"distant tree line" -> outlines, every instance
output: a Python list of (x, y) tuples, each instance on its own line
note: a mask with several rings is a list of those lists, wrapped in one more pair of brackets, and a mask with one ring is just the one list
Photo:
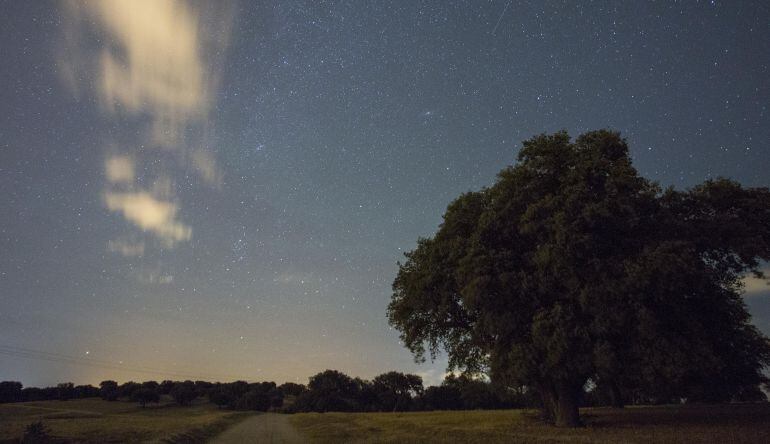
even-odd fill
[(534, 407), (536, 400), (525, 391), (495, 386), (488, 381), (463, 375), (448, 375), (441, 385), (424, 388), (421, 376), (392, 371), (378, 376), (370, 381), (350, 377), (338, 371), (327, 370), (310, 378), (308, 386), (296, 399), (293, 404), (286, 407), (286, 412), (326, 412), (331, 411), (354, 412), (371, 412), (437, 410), (460, 410)]
[(61, 383), (56, 386), (43, 388), (31, 387), (24, 388), (20, 382), (12, 381), (2, 381), (0, 384), (0, 403), (41, 401), (46, 400), (63, 400), (98, 397), (100, 393), (99, 389), (90, 385), (78, 385), (76, 386), (72, 383)]
[[(126, 401), (137, 402), (143, 407), (151, 403), (159, 403), (164, 396), (181, 406), (187, 406), (200, 399), (209, 400), (220, 407), (243, 410), (267, 410), (271, 407), (281, 407), (283, 395), (274, 382), (252, 383), (241, 381), (226, 384), (203, 381), (175, 381), (165, 380), (161, 382), (149, 381), (139, 383), (131, 381), (120, 384), (112, 380), (105, 380), (97, 387), (90, 385), (80, 385), (76, 386), (72, 383), (61, 383), (55, 386), (42, 388), (32, 387), (23, 387), (21, 383), (16, 381), (0, 381), (0, 403), (79, 399), (99, 397), (108, 401)], [(287, 392), (293, 392), (290, 384), (287, 388)]]
[[(334, 370), (327, 370), (310, 377), (307, 385), (288, 382), (280, 385), (273, 382), (250, 383), (243, 381), (224, 383), (201, 381), (148, 381), (140, 383), (131, 381), (120, 384), (111, 380), (102, 381), (98, 387), (65, 383), (46, 388), (24, 387), (20, 382), (10, 381), (0, 382), (0, 403), (77, 399), (99, 397), (108, 401), (136, 402), (143, 407), (165, 399), (181, 406), (209, 402), (223, 409), (237, 410), (297, 412), (375, 412), (541, 408), (542, 399), (536, 389), (524, 386), (513, 387), (496, 384), (484, 377), (448, 374), (440, 385), (424, 387), (421, 376), (393, 371), (381, 374), (369, 381)], [(625, 404), (666, 404), (688, 402), (766, 402), (767, 398), (759, 386), (745, 386), (729, 391), (722, 386), (704, 385), (692, 385), (677, 391), (668, 391), (664, 384), (657, 390), (646, 390), (639, 388), (631, 392), (623, 391), (624, 397), (618, 400), (612, 387), (590, 381), (583, 389), (580, 401), (580, 406), (619, 406)]]

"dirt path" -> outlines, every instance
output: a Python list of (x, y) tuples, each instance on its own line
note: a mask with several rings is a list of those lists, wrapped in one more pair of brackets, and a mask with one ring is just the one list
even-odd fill
[(308, 443), (307, 439), (303, 438), (289, 422), (289, 415), (269, 413), (265, 413), (251, 417), (237, 424), (214, 438), (211, 442), (213, 444), (221, 444), (258, 443), (291, 444)]

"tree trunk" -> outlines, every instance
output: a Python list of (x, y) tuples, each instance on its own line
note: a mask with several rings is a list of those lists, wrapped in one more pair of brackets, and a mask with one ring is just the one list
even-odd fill
[(581, 425), (579, 415), (577, 391), (567, 387), (565, 388), (561, 388), (557, 393), (558, 398), (555, 405), (555, 425), (558, 427), (577, 427)]
[(624, 408), (624, 402), (622, 394), (620, 389), (618, 385), (613, 381), (609, 383), (609, 393), (611, 406), (614, 408)]
[(555, 420), (555, 410), (556, 394), (551, 388), (551, 387), (545, 384), (538, 384), (538, 390), (541, 400), (541, 420), (547, 423), (553, 423)]
[(581, 425), (578, 408), (580, 388), (576, 389), (567, 384), (561, 385), (557, 388), (549, 384), (538, 384), (542, 402), (542, 408), (541, 412), (543, 421), (555, 424), (558, 427), (577, 427)]

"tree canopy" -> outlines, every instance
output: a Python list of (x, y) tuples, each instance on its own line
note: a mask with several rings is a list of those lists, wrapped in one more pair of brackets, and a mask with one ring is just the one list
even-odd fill
[(753, 326), (741, 296), (742, 277), (747, 271), (761, 276), (760, 261), (770, 259), (770, 193), (767, 188), (747, 188), (727, 179), (709, 180), (689, 190), (664, 189), (639, 175), (633, 166), (626, 141), (616, 132), (601, 130), (584, 134), (572, 141), (565, 131), (525, 140), (516, 165), (503, 169), (492, 187), (461, 195), (449, 205), (435, 236), (421, 239), (399, 267), (388, 312), (389, 320), (418, 361), (445, 349), (451, 368), (488, 373), (494, 380), (531, 387), (540, 393), (544, 414), (558, 425), (577, 426), (579, 397), (589, 379), (620, 392), (640, 391), (652, 396), (689, 396), (720, 400), (765, 380), (761, 369), (770, 362), (768, 340)]

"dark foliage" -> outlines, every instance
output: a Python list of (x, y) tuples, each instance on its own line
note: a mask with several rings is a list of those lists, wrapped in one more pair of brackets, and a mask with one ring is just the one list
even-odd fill
[(130, 399), (135, 391), (141, 388), (141, 384), (131, 381), (129, 381), (122, 384), (118, 387), (118, 397)]
[(267, 411), (271, 406), (271, 399), (268, 393), (257, 390), (252, 390), (242, 395), (235, 403), (235, 409), (242, 410)]
[(26, 426), (21, 441), (22, 443), (37, 444), (51, 442), (52, 438), (49, 429), (42, 422), (38, 421), (30, 424)]
[[(658, 402), (681, 398), (710, 402), (730, 400), (766, 380), (761, 371), (770, 361), (768, 340), (751, 323), (740, 293), (742, 275), (747, 272), (759, 273), (759, 260), (770, 260), (770, 192), (767, 188), (746, 189), (726, 179), (712, 180), (687, 191), (661, 190), (657, 185), (639, 176), (632, 166), (626, 143), (617, 133), (596, 130), (571, 141), (567, 134), (542, 135), (525, 142), (516, 165), (500, 172), (497, 183), (483, 191), (463, 194), (449, 205), (436, 236), (421, 239), (399, 267), (388, 317), (417, 359), (446, 350), (451, 368), (487, 373), (498, 383), (534, 388), (540, 396), (544, 417), (566, 427), (579, 424), (578, 407), (585, 383), (590, 379), (611, 393), (616, 405), (628, 400)], [(484, 397), (472, 401), (484, 405)]]
[(372, 382), (372, 387), (377, 396), (378, 406), (378, 410), (389, 411), (405, 411), (412, 409), (412, 399), (422, 394), (423, 390), (422, 378), (416, 375), (409, 375), (398, 372), (392, 371), (380, 375), (374, 378)]
[(166, 395), (170, 394), (171, 390), (172, 390), (175, 384), (175, 382), (170, 380), (163, 380), (159, 385), (158, 389), (160, 393)]
[(368, 411), (404, 411), (417, 409), (419, 405), (418, 399), (423, 391), (422, 381), (419, 376), (405, 374), (397, 372), (389, 372), (378, 376), (371, 382), (356, 378), (352, 378), (337, 370), (327, 370), (311, 377), (307, 389), (301, 392), (289, 410), (293, 412), (323, 412), (336, 411), (345, 412)]
[(280, 392), (285, 396), (287, 395), (298, 396), (302, 393), (307, 390), (306, 385), (288, 382), (277, 387)]
[(191, 381), (177, 382), (171, 390), (170, 394), (176, 403), (181, 406), (186, 406), (191, 404), (199, 395), (196, 390), (194, 382)]
[(218, 386), (211, 389), (208, 393), (208, 397), (209, 401), (221, 408), (234, 408), (236, 398), (231, 391), (226, 388), (228, 387)]
[(459, 410), (464, 409), (464, 407), (459, 388), (453, 386), (443, 385), (438, 386), (431, 386), (425, 389), (421, 398), (421, 410)]
[(0, 403), (20, 402), (23, 401), (22, 394), (22, 390), (23, 386), (20, 382), (12, 381), (4, 381), (0, 383)]
[(96, 397), (100, 396), (100, 389), (89, 385), (79, 385), (74, 387), (74, 397), (79, 399)]
[(155, 381), (146, 381), (142, 383), (141, 384), (141, 388), (149, 389), (159, 391), (160, 389), (160, 385)]
[(236, 381), (236, 382), (224, 384), (219, 383), (210, 385), (206, 392), (208, 397), (209, 401), (217, 405), (221, 408), (244, 410), (266, 411), (272, 408), (281, 408), (284, 396), (276, 386), (275, 382), (270, 382), (254, 383), (250, 384), (244, 381)]
[(359, 400), (361, 393), (362, 384), (341, 372), (334, 370), (327, 370), (309, 378), (308, 390), (299, 395), (292, 406), (295, 411), (314, 411), (318, 412), (335, 411), (361, 411)]
[(75, 387), (73, 383), (68, 382), (66, 383), (61, 383), (57, 385), (57, 399), (64, 401), (74, 398), (76, 398), (76, 394)]
[(139, 403), (141, 407), (145, 407), (149, 403), (155, 403), (157, 404), (160, 400), (160, 396), (157, 390), (152, 388), (142, 387), (133, 392), (131, 396), (131, 401)]
[(22, 395), (23, 401), (34, 401), (49, 400), (58, 399), (58, 391), (56, 387), (49, 387), (41, 388), (31, 387), (27, 387), (22, 389)]
[[(13, 381), (4, 381), (0, 383), (0, 403), (9, 402), (22, 402), (52, 400), (64, 400), (88, 398), (102, 396), (103, 392), (98, 388), (88, 385), (80, 385), (76, 386), (72, 383), (62, 383), (58, 384), (54, 387), (47, 387), (43, 388), (31, 387), (23, 388), (21, 383)], [(104, 381), (114, 383), (113, 390), (117, 390), (117, 384), (112, 381)]]
[(119, 387), (116, 381), (109, 380), (105, 380), (100, 383), (99, 395), (100, 395), (102, 399), (109, 401), (114, 401), (118, 399), (119, 393)]

